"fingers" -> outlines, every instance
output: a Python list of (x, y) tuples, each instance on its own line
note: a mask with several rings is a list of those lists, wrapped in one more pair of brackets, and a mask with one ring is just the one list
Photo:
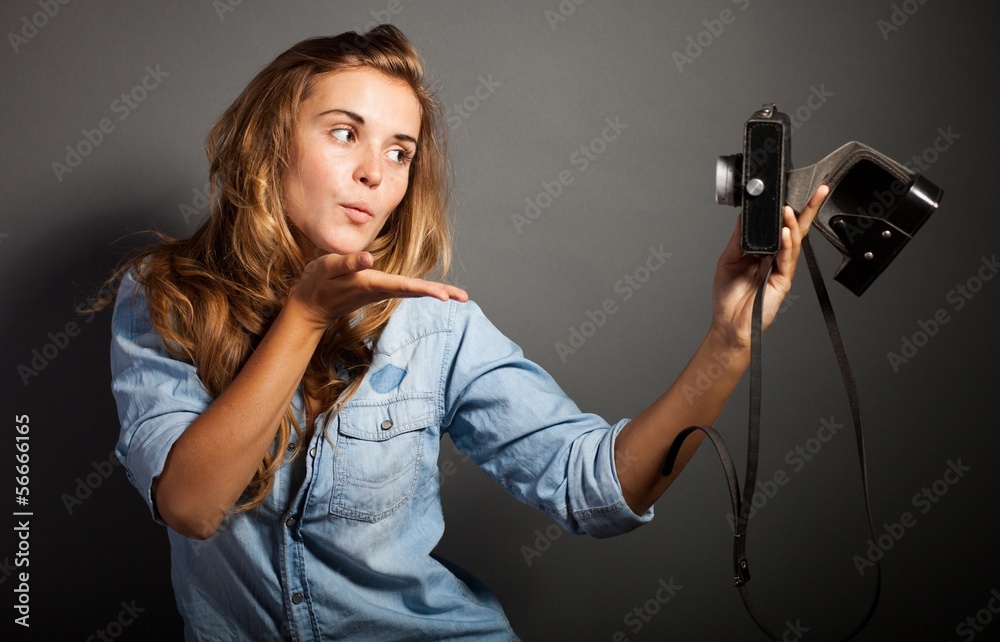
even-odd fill
[(797, 225), (799, 229), (799, 239), (806, 234), (811, 224), (830, 191), (828, 185), (820, 185), (812, 196), (797, 219)]
[(314, 269), (321, 269), (324, 278), (336, 278), (343, 275), (358, 272), (370, 268), (373, 264), (373, 257), (368, 251), (343, 255), (331, 253), (322, 256), (309, 263), (306, 267), (305, 274)]
[(411, 279), (408, 277), (400, 277), (415, 282), (408, 296), (431, 296), (443, 301), (453, 299), (462, 302), (468, 301), (468, 294), (462, 289), (452, 285), (448, 284), (420, 279)]
[(301, 280), (324, 279), (333, 279), (344, 275), (358, 272), (370, 268), (374, 262), (371, 254), (367, 252), (361, 252), (344, 255), (330, 253), (322, 255), (306, 263), (301, 276)]
[(462, 289), (452, 285), (421, 279), (397, 275), (388, 274), (376, 271), (371, 271), (359, 276), (359, 280), (381, 299), (388, 298), (409, 298), (425, 296), (429, 296), (445, 301), (452, 299), (464, 302), (468, 300), (468, 294)]
[(410, 277), (389, 274), (376, 270), (371, 270), (374, 260), (368, 251), (344, 255), (328, 254), (310, 263), (307, 267), (307, 271), (314, 269), (322, 269), (322, 278), (330, 280), (351, 275), (355, 276), (354, 286), (382, 295), (382, 298), (432, 296), (441, 300), (456, 299), (464, 302), (468, 300), (468, 294), (460, 288), (446, 284)]
[(386, 273), (372, 268), (374, 261), (371, 253), (361, 252), (344, 255), (329, 254), (316, 259), (307, 264), (300, 278), (293, 288), (290, 299), (304, 320), (321, 328), (325, 328), (338, 319), (366, 305), (393, 298), (409, 298), (429, 296), (442, 301), (455, 300), (463, 303), (469, 300), (468, 294), (462, 289), (455, 286), (422, 279)]
[(780, 275), (787, 278), (789, 287), (794, 274), (798, 256), (800, 251), (801, 243), (800, 227), (796, 220), (795, 214), (791, 207), (785, 206), (783, 211), (784, 225), (781, 231), (781, 238), (780, 249), (775, 259), (776, 276)]
[(467, 302), (469, 298), (468, 293), (464, 289), (448, 284), (443, 284), (448, 298), (457, 300), (461, 302)]
[(783, 210), (784, 226), (781, 233), (781, 246), (776, 259), (777, 271), (790, 279), (794, 276), (795, 267), (801, 247), (801, 241), (809, 229), (816, 215), (829, 193), (829, 187), (822, 184), (816, 191), (803, 209), (802, 213), (796, 216), (792, 208), (786, 205)]
[(736, 223), (732, 234), (718, 262), (720, 266), (726, 266), (742, 262), (745, 258), (745, 254), (742, 249), (741, 242), (741, 228), (742, 212), (737, 212)]
[(361, 252), (349, 255), (348, 256), (348, 270), (352, 272), (357, 272), (372, 267), (374, 260), (372, 255), (367, 252)]

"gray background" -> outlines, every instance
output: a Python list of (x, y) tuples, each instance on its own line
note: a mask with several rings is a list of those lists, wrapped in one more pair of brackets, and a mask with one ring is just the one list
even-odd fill
[[(934, 157), (926, 175), (947, 191), (941, 209), (863, 299), (830, 286), (864, 400), (873, 514), (879, 534), (908, 510), (917, 521), (884, 555), (882, 605), (861, 639), (960, 639), (956, 627), (985, 607), (999, 585), (994, 492), (1000, 477), (992, 462), (1000, 442), (995, 411), (999, 282), (989, 281), (958, 311), (948, 294), (997, 252), (996, 165), (1000, 6), (994, 1), (895, 3), (913, 14), (885, 35), (877, 22), (892, 20), (892, 1), (563, 2), (564, 21), (551, 22), (561, 3), (473, 1), (242, 2), (223, 14), (209, 1), (70, 2), (15, 51), (9, 35), (0, 59), (4, 82), (0, 228), (3, 358), (2, 493), (12, 492), (14, 415), (29, 414), (31, 429), (31, 632), (12, 626), (13, 610), (5, 605), (3, 623), (21, 638), (79, 640), (107, 628), (128, 601), (145, 610), (118, 637), (140, 640), (177, 639), (180, 625), (170, 588), (167, 540), (117, 466), (70, 514), (63, 500), (111, 454), (118, 428), (108, 373), (109, 311), (84, 323), (73, 312), (135, 241), (121, 236), (152, 227), (177, 236), (192, 234), (201, 216), (183, 217), (208, 179), (202, 141), (214, 120), (260, 67), (297, 40), (391, 20), (420, 46), (450, 114), (457, 258), (451, 279), (467, 289), (500, 328), (550, 371), (580, 406), (612, 421), (637, 414), (672, 382), (707, 330), (714, 263), (731, 232), (736, 212), (713, 204), (714, 158), (739, 150), (742, 121), (766, 100), (799, 117), (793, 152), (798, 165), (811, 164), (847, 140), (858, 139), (903, 162), (932, 148), (941, 128), (959, 135)], [(477, 574), (497, 593), (517, 631), (527, 640), (608, 640), (619, 630), (634, 640), (761, 640), (731, 585), (726, 486), (715, 455), (706, 447), (657, 506), (654, 522), (626, 536), (603, 541), (557, 533), (550, 520), (509, 497), (445, 442), (441, 456), (456, 466), (443, 485), (448, 530), (438, 551)], [(811, 442), (824, 418), (847, 425), (850, 414), (803, 264), (790, 303), (766, 336), (765, 422), (760, 477), (784, 470), (791, 479), (754, 517), (749, 538), (756, 602), (774, 628), (799, 620), (809, 639), (836, 639), (863, 614), (873, 586), (872, 572), (860, 578), (851, 557), (864, 553), (867, 538), (853, 438), (848, 425), (798, 471), (784, 455)], [(71, 172), (58, 181), (52, 166), (107, 116), (116, 128)], [(72, 320), (82, 329), (26, 386), (17, 370)], [(941, 308), (950, 318), (912, 359), (894, 370), (887, 357)], [(607, 298), (619, 308), (576, 352), (561, 358), (555, 349)], [(745, 451), (746, 381), (717, 424), (740, 459)], [(565, 169), (573, 179), (536, 219), (518, 231), (512, 218)], [(170, 74), (122, 121), (112, 102), (140, 82), (148, 65)], [(972, 468), (923, 515), (912, 499), (957, 461)], [(614, 284), (644, 264), (651, 246), (672, 255), (627, 301)], [(628, 125), (584, 171), (570, 155), (602, 133), (607, 117)], [(0, 604), (12, 604), (14, 532), (6, 526), (0, 539)], [(41, 8), (36, 0), (10, 0), (0, 10), (3, 32), (19, 32)], [(815, 240), (828, 278), (840, 260), (831, 245)], [(673, 55), (689, 48), (689, 37), (708, 46), (679, 69)], [(661, 579), (684, 587), (665, 605), (654, 600)], [(735, 19), (711, 39), (705, 24), (729, 9)], [(482, 100), (473, 97), (483, 78), (499, 84)], [(1000, 622), (991, 622), (977, 639), (1000, 639)], [(648, 609), (648, 621), (625, 618), (635, 608)]]

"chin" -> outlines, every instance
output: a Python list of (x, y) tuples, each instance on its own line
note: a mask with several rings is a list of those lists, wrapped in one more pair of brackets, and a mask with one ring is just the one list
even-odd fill
[(345, 255), (364, 251), (371, 243), (363, 239), (350, 239), (338, 238), (336, 239), (325, 239), (321, 242), (315, 244), (319, 251), (326, 253), (331, 253), (341, 255)]

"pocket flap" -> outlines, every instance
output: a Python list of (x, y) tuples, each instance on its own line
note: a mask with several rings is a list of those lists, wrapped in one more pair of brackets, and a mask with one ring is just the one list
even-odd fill
[(435, 406), (432, 394), (411, 393), (380, 400), (353, 399), (340, 411), (340, 434), (371, 441), (383, 441), (400, 434), (425, 428), (432, 424), (435, 416)]

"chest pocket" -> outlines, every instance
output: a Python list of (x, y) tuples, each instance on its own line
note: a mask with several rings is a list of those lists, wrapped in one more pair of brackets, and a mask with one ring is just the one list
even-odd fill
[(331, 514), (371, 523), (378, 522), (404, 505), (413, 493), (421, 463), (427, 428), (433, 423), (435, 407), (432, 394), (410, 394), (377, 401), (353, 400), (340, 413), (335, 462), (333, 495), (330, 507)]

